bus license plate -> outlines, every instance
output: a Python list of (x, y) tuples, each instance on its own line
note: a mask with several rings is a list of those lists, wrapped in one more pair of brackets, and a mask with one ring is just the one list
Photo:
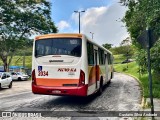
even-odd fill
[(62, 92), (59, 90), (53, 90), (52, 93), (56, 93), (57, 94)]

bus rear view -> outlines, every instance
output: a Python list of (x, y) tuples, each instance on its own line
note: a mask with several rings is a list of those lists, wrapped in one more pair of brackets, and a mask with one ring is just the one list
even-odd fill
[(32, 66), (32, 92), (35, 94), (56, 95), (64, 95), (83, 96), (87, 96), (87, 89), (88, 87), (86, 83), (85, 85), (85, 74), (83, 68), (81, 67), (82, 61), (83, 52), (82, 51), (82, 35), (80, 34), (51, 34), (47, 35), (44, 35), (36, 37), (34, 43), (33, 47)]

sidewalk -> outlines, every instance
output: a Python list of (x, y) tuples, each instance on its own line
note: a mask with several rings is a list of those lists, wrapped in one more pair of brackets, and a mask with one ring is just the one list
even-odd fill
[[(154, 98), (153, 101), (154, 107), (154, 111), (160, 111), (160, 99)], [(146, 106), (150, 106), (150, 98), (147, 98), (146, 101)], [(148, 108), (145, 110), (149, 109), (150, 111), (150, 108)]]
[[(154, 98), (153, 101), (154, 107), (154, 111), (157, 111), (160, 112), (160, 99)], [(148, 106), (148, 108), (144, 108), (144, 111), (151, 111), (151, 108), (149, 107), (150, 105), (150, 98), (148, 98), (147, 97), (145, 106)], [(160, 120), (160, 117), (155, 117), (156, 120)], [(156, 113), (157, 112), (155, 112), (155, 113)], [(159, 112), (159, 114), (160, 114), (160, 113)]]

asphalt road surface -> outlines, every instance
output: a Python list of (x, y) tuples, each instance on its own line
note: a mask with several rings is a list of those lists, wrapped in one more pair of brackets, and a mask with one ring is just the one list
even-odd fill
[[(0, 111), (30, 111), (34, 112), (39, 111), (45, 111), (46, 118), (25, 118), (27, 117), (19, 118), (15, 117), (7, 118), (4, 117), (3, 120), (18, 120), (23, 119), (21, 120), (35, 119), (37, 120), (42, 119), (46, 120), (51, 119), (57, 119), (64, 120), (62, 119), (69, 120), (67, 119), (76, 120), (80, 120), (84, 119), (91, 120), (98, 120), (100, 119), (107, 120), (106, 116), (101, 116), (91, 117), (95, 115), (96, 114), (95, 110), (99, 112), (104, 111), (137, 111), (140, 109), (141, 99), (141, 90), (139, 86), (139, 83), (133, 78), (129, 76), (123, 74), (117, 73), (115, 73), (114, 77), (109, 85), (106, 86), (101, 96), (93, 95), (95, 96), (85, 97), (76, 97), (58, 96), (38, 95), (32, 94), (30, 87), (30, 85), (28, 81), (22, 81), (21, 84), (17, 81), (13, 84), (19, 84), (18, 88), (22, 87), (18, 90), (22, 92), (14, 92), (16, 91), (13, 85), (13, 93), (11, 94), (6, 95), (7, 92), (7, 88), (6, 90), (0, 90)], [(55, 117), (52, 118), (48, 116), (52, 115), (52, 111), (57, 111), (59, 112), (53, 114), (56, 114), (60, 113), (59, 111), (77, 111), (75, 113), (71, 112), (67, 112), (64, 114), (68, 114), (68, 117), (59, 117), (55, 118)], [(79, 115), (87, 114), (82, 112), (84, 111), (92, 111), (90, 112), (89, 113), (90, 117), (76, 117), (69, 117), (70, 113)], [(5, 92), (5, 95), (2, 93)], [(24, 83), (27, 82), (27, 84)]]

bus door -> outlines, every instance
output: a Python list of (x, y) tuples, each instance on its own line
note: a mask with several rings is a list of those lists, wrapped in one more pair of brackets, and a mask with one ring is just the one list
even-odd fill
[(98, 54), (97, 56), (98, 52), (97, 50), (94, 50), (94, 59), (95, 71), (96, 85), (96, 89), (98, 86), (98, 78), (99, 80), (98, 76), (99, 72), (98, 71), (98, 62), (97, 64), (98, 58)]

